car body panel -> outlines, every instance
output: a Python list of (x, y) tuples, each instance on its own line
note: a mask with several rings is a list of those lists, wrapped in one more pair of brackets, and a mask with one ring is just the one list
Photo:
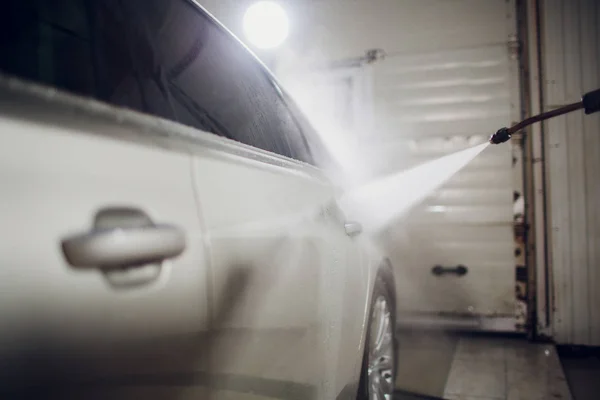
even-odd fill
[[(192, 394), (217, 398), (264, 398), (268, 397), (329, 398), (355, 393), (359, 377), (370, 290), (381, 256), (366, 237), (351, 238), (344, 233), (344, 215), (336, 205), (337, 191), (322, 172), (312, 166), (175, 123), (0, 76), (1, 129), (3, 186), (9, 195), (2, 208), (4, 236), (12, 237), (1, 254), (9, 256), (3, 267), (2, 313), (3, 327), (18, 320), (34, 324), (42, 348), (49, 339), (66, 341), (87, 346), (65, 370), (53, 375), (55, 385), (72, 382), (80, 386), (60, 387), (61, 396), (90, 396), (90, 390), (81, 381), (102, 379), (104, 384), (91, 392), (115, 398), (154, 386), (156, 399)], [(106, 204), (142, 207), (155, 222), (173, 223), (185, 228), (188, 244), (185, 253), (174, 261), (162, 280), (127, 291), (112, 290), (98, 271), (72, 271), (60, 252), (60, 240), (68, 234), (89, 230), (94, 212)], [(44, 252), (32, 252), (29, 232), (35, 225)], [(16, 355), (8, 330), (2, 330), (3, 354)], [(13, 333), (31, 332), (31, 325), (25, 324)], [(43, 269), (36, 274), (30, 269), (33, 264)], [(123, 377), (131, 377), (131, 384), (122, 384)], [(174, 380), (180, 383), (175, 388), (168, 385)], [(108, 357), (107, 346), (116, 352)]]
[[(215, 334), (209, 366), (211, 373), (256, 377), (274, 382), (293, 382), (304, 395), (313, 398), (333, 398), (349, 382), (356, 380), (357, 351), (362, 333), (362, 319), (356, 317), (364, 313), (367, 273), (363, 251), (344, 231), (345, 218), (337, 206), (334, 187), (317, 171), (258, 162), (251, 158), (208, 149), (194, 157), (195, 182), (211, 255), (213, 299), (212, 305)], [(281, 397), (295, 396), (290, 393), (281, 392)]]
[[(191, 176), (191, 158), (189, 154), (117, 139), (141, 132), (142, 125), (123, 123), (105, 107), (40, 88), (2, 79), (0, 134), (2, 138), (0, 178), (3, 190), (0, 214), (3, 241), (0, 252), (2, 258), (0, 314), (2, 319), (1, 349), (5, 360), (13, 356), (20, 360), (32, 357), (43, 371), (25, 369), (26, 374), (39, 373), (58, 384), (74, 382), (80, 379), (177, 371), (182, 367), (153, 344), (146, 345), (141, 353), (156, 361), (150, 364), (123, 352), (161, 337), (164, 347), (200, 335), (206, 330), (207, 310), (207, 261), (198, 219)], [(79, 269), (69, 266), (61, 250), (61, 241), (72, 234), (90, 232), (95, 214), (104, 207), (136, 207), (144, 212), (156, 223), (169, 223), (181, 228), (186, 235), (187, 247), (181, 256), (163, 262), (158, 275), (139, 280), (157, 265), (153, 265), (105, 274), (97, 268)], [(3, 378), (20, 370), (3, 365)]]

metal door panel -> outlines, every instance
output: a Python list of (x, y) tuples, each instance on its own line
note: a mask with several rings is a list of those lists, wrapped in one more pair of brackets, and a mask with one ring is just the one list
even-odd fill
[[(364, 280), (367, 266), (357, 247), (345, 233), (343, 217), (336, 208), (334, 188), (312, 167), (256, 151), (243, 145), (243, 152), (219, 152), (209, 148), (195, 159), (194, 171), (200, 209), (205, 222), (211, 261), (211, 343), (208, 373), (216, 382), (221, 376), (227, 378), (222, 385), (211, 386), (211, 395), (225, 399), (227, 391), (238, 392), (237, 398), (266, 398), (270, 397), (325, 398), (335, 397), (346, 383), (353, 381), (360, 365), (360, 354), (343, 350), (359, 345), (362, 332), (362, 319), (356, 313), (365, 303), (368, 278)], [(237, 377), (253, 387), (252, 393), (236, 383)], [(348, 319), (345, 310), (352, 308), (352, 318)], [(356, 290), (352, 294), (346, 291), (347, 285)]]
[[(1, 153), (0, 181), (4, 190), (0, 209), (2, 238), (2, 278), (0, 282), (0, 313), (3, 325), (0, 347), (7, 359), (11, 354), (22, 360), (30, 356), (36, 357), (36, 371), (52, 386), (79, 380), (109, 379), (105, 383), (110, 387), (110, 377), (189, 370), (202, 360), (200, 350), (207, 317), (206, 287), (206, 266), (200, 225), (197, 216), (191, 176), (191, 159), (189, 155), (152, 146), (155, 138), (146, 125), (125, 123), (128, 119), (147, 121), (130, 112), (116, 110), (80, 99), (68, 103), (72, 98), (53, 92), (51, 98), (2, 92), (4, 111), (0, 119)], [(186, 237), (186, 248), (181, 256), (163, 262), (158, 278), (135, 285), (115, 287), (99, 268), (75, 269), (67, 263), (61, 249), (61, 240), (72, 234), (91, 231), (95, 214), (104, 207), (133, 207), (147, 213), (154, 223), (170, 223), (182, 229)], [(136, 274), (136, 268), (122, 271), (126, 283), (128, 274)], [(130, 142), (131, 137), (140, 137), (144, 144)], [(18, 369), (12, 368), (5, 373), (19, 373)]]
[[(403, 311), (488, 316), (515, 316), (515, 265), (513, 223), (513, 194), (515, 185), (512, 166), (513, 160), (511, 145), (488, 148), (419, 204), (404, 219), (394, 222), (386, 239), (390, 250), (396, 258), (399, 285), (398, 302)], [(446, 37), (443, 27), (429, 26), (427, 37), (435, 41), (437, 50), (428, 50), (427, 39), (421, 38), (424, 50), (395, 53), (373, 67), (373, 92), (376, 126), (369, 155), (385, 154), (379, 164), (379, 172), (390, 175), (486, 141), (490, 134), (500, 127), (509, 125), (514, 114), (514, 72), (509, 46), (510, 18), (503, 26), (495, 25), (494, 35), (504, 40), (489, 40), (473, 46), (458, 46)], [(505, 8), (505, 15), (511, 15), (512, 2), (488, 1), (481, 9), (482, 20), (497, 19), (496, 9)], [(462, 277), (448, 276), (436, 277), (430, 270), (436, 265), (448, 266), (465, 265), (469, 272)], [(454, 22), (472, 30), (472, 35), (480, 35), (480, 28), (458, 20)], [(466, 1), (457, 1), (452, 4), (457, 9), (468, 6)], [(398, 27), (397, 35), (402, 36), (402, 27)]]

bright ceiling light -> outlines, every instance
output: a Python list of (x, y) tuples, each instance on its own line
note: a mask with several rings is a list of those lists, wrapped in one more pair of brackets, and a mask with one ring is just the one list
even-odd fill
[(281, 45), (287, 37), (289, 30), (289, 24), (287, 16), (283, 8), (277, 3), (270, 1), (259, 1), (250, 6), (246, 12), (243, 23), (245, 35), (252, 44), (261, 49), (271, 49)]

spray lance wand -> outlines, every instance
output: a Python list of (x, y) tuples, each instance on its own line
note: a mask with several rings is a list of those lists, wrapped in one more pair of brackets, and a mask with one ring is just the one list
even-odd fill
[(584, 109), (585, 114), (591, 114), (600, 111), (600, 89), (598, 89), (587, 93), (583, 96), (581, 101), (574, 103), (546, 112), (535, 115), (524, 120), (508, 128), (502, 128), (490, 137), (489, 142), (493, 144), (498, 144), (503, 143), (509, 140), (513, 134), (534, 123), (539, 122), (561, 115), (572, 112), (577, 110)]

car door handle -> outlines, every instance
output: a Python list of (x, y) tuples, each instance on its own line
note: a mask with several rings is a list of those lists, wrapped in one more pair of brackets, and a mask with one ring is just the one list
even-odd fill
[(347, 235), (351, 237), (353, 237), (359, 235), (362, 231), (362, 226), (360, 223), (354, 222), (346, 222), (345, 225), (345, 230)]
[(102, 268), (107, 269), (130, 266), (141, 266), (146, 264), (159, 262), (180, 255), (186, 247), (184, 231), (174, 226), (157, 224), (149, 226), (128, 228), (96, 229), (87, 233), (68, 237), (62, 241), (63, 252), (70, 265), (80, 268)]

